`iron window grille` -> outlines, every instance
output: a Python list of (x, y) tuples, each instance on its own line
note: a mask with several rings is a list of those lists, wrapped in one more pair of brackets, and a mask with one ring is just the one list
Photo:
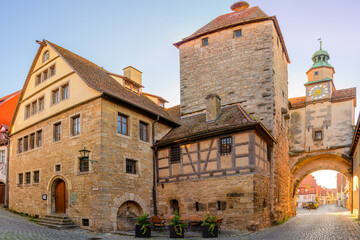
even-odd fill
[(222, 137), (224, 138), (220, 138), (220, 154), (223, 155), (230, 154), (232, 150), (232, 137)]
[(126, 160), (126, 173), (135, 174), (136, 174), (136, 162), (135, 160), (127, 159)]
[(181, 149), (179, 145), (175, 145), (170, 147), (170, 163), (173, 164), (180, 163), (181, 159)]
[(80, 172), (89, 172), (89, 160), (85, 158), (80, 158), (79, 162), (79, 166)]

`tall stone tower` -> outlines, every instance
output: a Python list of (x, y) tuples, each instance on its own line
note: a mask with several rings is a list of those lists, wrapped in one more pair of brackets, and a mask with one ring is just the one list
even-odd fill
[(288, 78), (287, 65), (290, 61), (276, 16), (268, 16), (258, 7), (251, 7), (245, 2), (237, 2), (231, 6), (232, 12), (218, 17), (191, 35), (174, 44), (179, 50), (180, 54), (181, 116), (185, 117), (200, 113), (205, 111), (205, 97), (209, 94), (216, 94), (222, 99), (221, 104), (224, 106), (239, 103), (257, 120), (262, 122), (267, 129), (275, 138), (277, 142), (272, 151), (272, 187), (271, 191), (272, 211), (274, 218), (281, 218), (284, 213), (289, 211), (288, 200), (288, 141), (287, 137), (288, 97)]

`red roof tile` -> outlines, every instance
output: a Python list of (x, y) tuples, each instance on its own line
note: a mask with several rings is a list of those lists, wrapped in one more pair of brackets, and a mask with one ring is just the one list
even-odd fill
[(18, 100), (20, 96), (21, 91), (17, 91), (17, 92), (11, 94), (7, 96), (0, 99), (1, 100), (0, 105), (0, 124), (9, 125), (10, 125)]
[(304, 96), (302, 97), (297, 97), (288, 99), (291, 105), (291, 109), (292, 108), (304, 107), (306, 104), (306, 97)]
[(86, 59), (70, 51), (55, 44), (45, 40), (47, 44), (49, 44), (69, 65), (73, 70), (79, 74), (79, 75), (88, 86), (93, 88), (101, 92), (106, 95), (126, 103), (150, 113), (157, 115), (174, 125), (178, 125), (164, 109), (158, 106), (149, 99), (143, 95), (134, 93), (126, 89), (119, 83), (109, 75), (110, 73), (101, 67)]

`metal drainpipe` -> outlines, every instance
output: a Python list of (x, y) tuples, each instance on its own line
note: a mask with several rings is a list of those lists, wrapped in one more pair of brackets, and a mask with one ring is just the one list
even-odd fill
[(155, 139), (155, 123), (159, 121), (159, 116), (157, 116), (157, 119), (153, 122), (152, 127), (152, 134), (153, 150), (153, 199), (154, 211), (154, 215), (158, 216), (157, 215), (157, 206), (156, 189), (156, 156)]
[(7, 134), (6, 132), (5, 137), (7, 140), (7, 153), (6, 170), (6, 175), (5, 198), (5, 204), (6, 208), (9, 208), (9, 171), (10, 153), (10, 137), (8, 136), (8, 132)]

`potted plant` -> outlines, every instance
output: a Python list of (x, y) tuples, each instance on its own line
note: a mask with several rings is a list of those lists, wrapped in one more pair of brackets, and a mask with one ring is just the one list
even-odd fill
[(150, 238), (151, 236), (151, 223), (149, 219), (149, 213), (145, 213), (138, 217), (137, 216), (137, 220), (135, 232), (136, 237), (145, 238)]
[(203, 238), (217, 238), (218, 236), (218, 228), (219, 224), (217, 222), (217, 217), (215, 216), (210, 216), (210, 214), (206, 214), (204, 218), (204, 220), (201, 226), (203, 227)]
[(188, 226), (180, 220), (180, 216), (178, 214), (176, 210), (174, 213), (175, 214), (173, 218), (170, 219), (169, 227), (170, 231), (170, 238), (184, 238), (184, 227)]

